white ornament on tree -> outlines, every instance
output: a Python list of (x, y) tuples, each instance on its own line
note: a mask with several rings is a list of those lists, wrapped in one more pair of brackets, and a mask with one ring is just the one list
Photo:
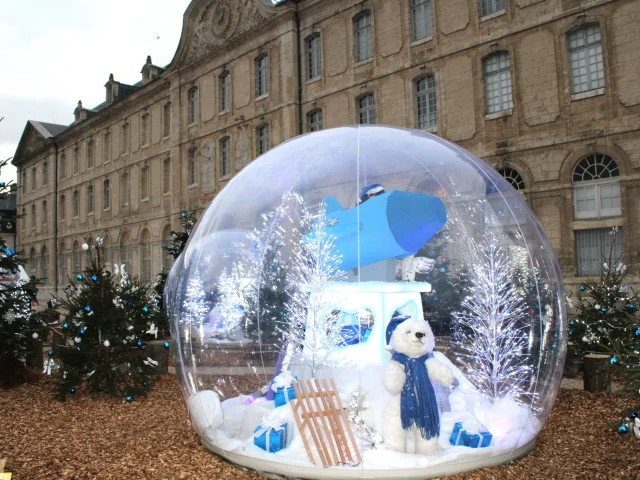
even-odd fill
[(109, 347), (111, 345), (109, 340), (108, 339), (104, 341), (103, 344), (105, 347)]
[(82, 248), (84, 251), (88, 251), (90, 247), (89, 246), (87, 243), (83, 243), (82, 246)]

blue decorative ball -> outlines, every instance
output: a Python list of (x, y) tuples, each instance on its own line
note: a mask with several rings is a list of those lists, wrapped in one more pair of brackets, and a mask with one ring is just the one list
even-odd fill
[(638, 328), (635, 333), (636, 336), (640, 336), (640, 328)]
[(629, 305), (630, 310), (631, 309), (635, 309), (636, 308), (635, 303), (634, 305), (633, 303)]
[(80, 348), (82, 347), (78, 346), (77, 345), (76, 350), (80, 351), (82, 349)]
[(83, 278), (82, 274), (78, 274), (76, 277), (76, 278), (78, 281), (82, 281), (83, 279)]
[(49, 354), (47, 355), (51, 357), (52, 355), (53, 357), (54, 352), (51, 348), (47, 353)]
[(130, 395), (125, 398), (127, 399), (125, 399), (127, 403), (132, 403), (133, 401), (133, 396)]
[(451, 261), (452, 266), (453, 265), (456, 265), (456, 261), (454, 260), (455, 261)]
[(574, 351), (573, 354), (574, 357), (578, 357), (579, 356), (579, 352), (578, 351)]
[(8, 257), (14, 255), (15, 251), (11, 248), (6, 248), (5, 253)]
[(568, 333), (570, 336), (573, 335), (573, 331), (569, 331)]
[(39, 324), (40, 322), (39, 318), (38, 320), (37, 318), (35, 321), (36, 324)]
[(434, 297), (434, 301), (438, 301), (440, 299), (438, 297)]
[(607, 308), (606, 307), (602, 307), (601, 311), (604, 313), (607, 312)]
[(91, 307), (87, 305), (87, 306), (84, 307), (84, 310), (87, 312), (91, 312)]
[(94, 275), (91, 278), (91, 279), (93, 282), (97, 282), (98, 280), (98, 276)]
[(612, 365), (616, 365), (620, 362), (619, 357), (615, 356), (611, 358), (610, 362)]
[(579, 288), (581, 292), (582, 290), (582, 292), (586, 291), (586, 287), (583, 285), (582, 284)]
[(526, 289), (531, 289), (531, 286), (528, 282), (525, 286)]
[(638, 417), (638, 413), (634, 411), (632, 411), (629, 416), (632, 419), (634, 419)]
[(139, 348), (140, 347), (143, 345), (143, 341), (139, 339), (140, 340), (137, 340), (136, 344)]
[(629, 427), (626, 425), (624, 424), (620, 426), (618, 431), (619, 431), (620, 434), (628, 434), (629, 432)]
[(85, 329), (83, 328), (82, 329), (81, 328), (79, 332), (81, 335), (85, 334)]
[(170, 347), (170, 343), (167, 341), (166, 340), (163, 344), (163, 346), (165, 349), (169, 349)]
[(573, 326), (574, 324), (575, 326), (575, 321), (570, 321), (569, 324)]
[(69, 390), (70, 395), (71, 394), (75, 394), (76, 393), (76, 389), (73, 387), (72, 386)]
[(66, 322), (62, 325), (63, 329), (68, 329), (69, 326), (68, 323), (67, 324)]
[(144, 305), (143, 310), (146, 314), (149, 310), (150, 309), (146, 306), (145, 307)]
[(181, 215), (182, 218), (186, 218), (187, 217), (187, 213), (186, 212), (182, 212)]
[(15, 268), (13, 268), (12, 271), (13, 274), (15, 274), (19, 271)]
[(0, 188), (5, 187), (6, 185), (6, 183), (4, 182), (0, 182)]

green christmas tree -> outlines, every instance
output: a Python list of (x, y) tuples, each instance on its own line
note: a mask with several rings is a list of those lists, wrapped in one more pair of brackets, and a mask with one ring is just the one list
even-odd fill
[[(28, 278), (23, 268), (25, 261), (21, 254), (17, 253), (11, 248), (7, 246), (4, 239), (0, 237), (0, 383), (7, 386), (22, 383), (27, 379), (27, 369), (26, 364), (28, 352), (34, 348), (33, 342), (46, 337), (47, 327), (45, 321), (32, 313), (31, 304), (36, 298), (37, 291), (35, 281)], [(5, 200), (11, 192), (15, 190), (15, 184), (0, 182), (0, 199)], [(16, 223), (16, 216), (1, 216), (0, 220), (6, 229), (12, 229)], [(9, 160), (0, 161), (0, 169), (6, 165)]]
[(184, 249), (196, 223), (196, 218), (194, 212), (188, 212), (187, 210), (183, 210), (180, 215), (180, 222), (183, 230), (181, 232), (171, 231), (171, 240), (167, 246), (162, 248), (167, 250), (176, 260)]
[(129, 277), (124, 271), (111, 274), (103, 265), (102, 239), (98, 236), (95, 247), (89, 248), (90, 266), (82, 273), (77, 275), (75, 285), (70, 285), (65, 288), (66, 297), (57, 300), (57, 308), (64, 322), (55, 329), (64, 337), (60, 345), (52, 349), (50, 362), (58, 365), (58, 397), (63, 400), (70, 394), (75, 394), (82, 386), (89, 392), (102, 392), (115, 396), (122, 396), (130, 403), (136, 395), (145, 394), (153, 382), (154, 360), (145, 355), (145, 341), (153, 332), (153, 326), (158, 324), (158, 311), (152, 299), (147, 285)]
[(609, 252), (603, 252), (603, 262), (599, 279), (591, 279), (579, 287), (573, 314), (570, 319), (568, 337), (568, 354), (578, 357), (594, 353), (603, 353), (611, 356), (611, 365), (624, 379), (624, 386), (626, 390), (637, 393), (640, 386), (640, 319), (638, 315), (638, 307), (640, 300), (637, 293), (626, 282), (627, 269), (620, 258), (615, 258), (613, 251), (617, 229), (615, 228), (610, 232), (613, 237)]

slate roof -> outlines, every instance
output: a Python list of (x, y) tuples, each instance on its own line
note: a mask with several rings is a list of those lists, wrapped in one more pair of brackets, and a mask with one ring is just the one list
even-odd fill
[(29, 121), (44, 138), (49, 138), (54, 137), (58, 135), (68, 128), (68, 126), (64, 125), (43, 122), (31, 120)]

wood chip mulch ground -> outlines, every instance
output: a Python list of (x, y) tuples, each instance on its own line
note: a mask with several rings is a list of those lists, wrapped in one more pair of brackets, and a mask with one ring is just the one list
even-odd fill
[[(13, 473), (13, 480), (156, 479), (259, 479), (255, 473), (241, 471), (208, 452), (191, 429), (184, 402), (175, 377), (167, 374), (148, 397), (139, 399), (130, 404), (104, 397), (79, 396), (63, 404), (52, 399), (52, 386), (48, 380), (0, 392), (0, 457), (8, 460), (6, 470)], [(621, 436), (608, 424), (618, 421), (617, 412), (631, 404), (632, 399), (620, 395), (590, 394), (580, 391), (562, 390), (548, 422), (539, 437), (535, 453), (508, 465), (455, 476), (455, 480), (516, 479), (640, 479), (640, 442), (631, 435)]]

